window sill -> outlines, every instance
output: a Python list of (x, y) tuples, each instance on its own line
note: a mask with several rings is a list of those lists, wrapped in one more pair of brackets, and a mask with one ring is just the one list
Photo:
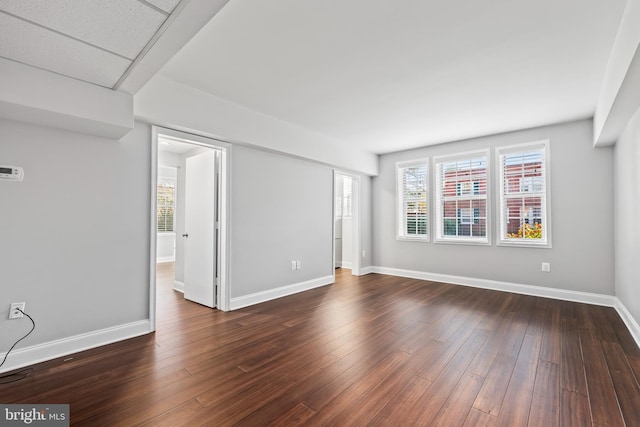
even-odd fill
[(396, 236), (396, 240), (399, 241), (417, 242), (422, 243), (429, 243), (430, 241), (429, 237), (414, 237)]
[(491, 246), (491, 242), (489, 240), (477, 239), (453, 239), (437, 238), (433, 243), (442, 244), (467, 245), (476, 246)]
[(502, 240), (497, 243), (498, 246), (511, 247), (533, 248), (542, 249), (548, 249), (552, 247), (550, 242), (537, 242), (515, 241), (506, 241)]

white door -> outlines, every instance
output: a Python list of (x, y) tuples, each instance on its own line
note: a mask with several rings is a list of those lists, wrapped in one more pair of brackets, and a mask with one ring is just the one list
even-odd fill
[(215, 226), (217, 205), (216, 154), (215, 150), (211, 150), (186, 159), (185, 182), (185, 250), (184, 298), (212, 308), (216, 306), (216, 264), (217, 258), (215, 236)]
[(343, 251), (343, 201), (344, 179), (343, 175), (335, 174), (335, 181), (334, 189), (335, 199), (334, 226), (335, 233), (334, 231), (335, 238), (334, 247), (335, 258), (334, 263), (335, 268), (342, 267)]

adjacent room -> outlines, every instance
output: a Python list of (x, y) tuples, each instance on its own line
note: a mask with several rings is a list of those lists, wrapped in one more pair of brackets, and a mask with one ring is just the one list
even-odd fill
[(0, 274), (0, 425), (54, 408), (69, 426), (165, 425), (572, 426), (640, 426), (640, 230), (636, 225), (640, 216), (640, 0), (461, 1), (178, 0), (55, 1), (9, 0), (0, 2)]

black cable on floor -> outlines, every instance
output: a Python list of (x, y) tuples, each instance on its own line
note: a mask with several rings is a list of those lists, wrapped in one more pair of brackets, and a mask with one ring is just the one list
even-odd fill
[[(10, 374), (0, 375), (0, 385), (19, 381), (27, 377), (33, 372), (33, 368), (26, 368), (19, 371)], [(6, 353), (3, 360), (0, 364), (0, 368), (4, 365), (10, 352), (14, 349), (17, 344), (26, 338), (35, 330), (36, 324), (32, 317), (17, 307), (16, 309), (29, 318), (32, 324), (31, 330), (25, 335), (21, 338), (16, 341)], [(10, 380), (3, 381), (8, 378)]]

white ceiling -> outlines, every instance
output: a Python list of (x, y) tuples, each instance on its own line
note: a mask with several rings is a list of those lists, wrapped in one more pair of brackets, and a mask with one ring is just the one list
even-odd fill
[(143, 51), (177, 6), (180, 0), (61, 0), (52, 1), (31, 0), (0, 0), (0, 26), (2, 33), (0, 40), (0, 56), (12, 60), (109, 88), (114, 87), (130, 66)]
[[(354, 149), (380, 153), (561, 122), (593, 116), (608, 59), (626, 0), (461, 0), (450, 2), (427, 0), (232, 0), (222, 7), (227, 0), (0, 0), (0, 56), (108, 88), (119, 88), (147, 60), (170, 31), (189, 37), (202, 24), (194, 25), (199, 10), (202, 23), (215, 15), (160, 71), (160, 75), (235, 104), (310, 131)], [(137, 91), (157, 68), (152, 70), (131, 93)], [(173, 51), (183, 44), (170, 40)]]
[(561, 122), (593, 116), (607, 62), (626, 0), (484, 0), (461, 0), (453, 2), (406, 0), (270, 0), (232, 0), (162, 69), (162, 75), (224, 99), (368, 151), (382, 153), (431, 144)]
[(166, 152), (179, 154), (183, 154), (189, 151), (193, 150), (198, 147), (192, 143), (188, 143), (176, 138), (172, 138), (165, 135), (160, 135), (158, 138), (158, 151), (162, 152)]

